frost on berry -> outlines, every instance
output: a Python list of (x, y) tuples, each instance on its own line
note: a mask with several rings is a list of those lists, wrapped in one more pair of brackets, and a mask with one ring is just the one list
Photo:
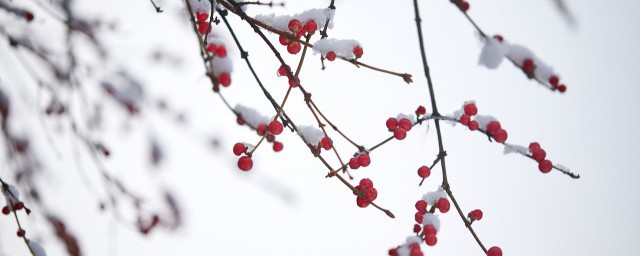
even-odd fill
[(487, 256), (502, 256), (502, 252), (501, 248), (497, 247), (498, 246), (494, 246), (490, 248), (489, 249), (487, 252)]

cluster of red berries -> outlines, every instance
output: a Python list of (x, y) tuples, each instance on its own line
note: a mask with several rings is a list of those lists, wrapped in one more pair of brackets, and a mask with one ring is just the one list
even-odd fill
[(378, 194), (376, 189), (374, 188), (373, 183), (370, 179), (366, 178), (360, 180), (359, 185), (355, 186), (356, 191), (361, 191), (362, 195), (357, 195), (356, 202), (359, 207), (364, 208), (368, 206), (369, 206), (370, 202), (374, 201), (377, 197)]
[(359, 168), (362, 167), (366, 167), (370, 165), (371, 161), (370, 156), (366, 153), (358, 153), (356, 156), (351, 158), (349, 162), (349, 167), (354, 170)]
[(399, 140), (402, 140), (406, 138), (407, 132), (411, 130), (413, 123), (407, 118), (400, 118), (399, 120), (396, 118), (391, 117), (387, 119), (386, 124), (387, 127), (390, 132), (393, 132), (395, 138)]
[[(534, 74), (536, 67), (534, 60), (530, 58), (525, 58), (521, 64), (521, 67), (524, 73), (530, 78), (534, 78)], [(555, 75), (553, 75), (549, 77), (548, 81), (550, 85), (551, 85), (553, 90), (557, 90), (562, 93), (563, 93), (567, 90), (566, 85), (562, 84), (559, 84), (559, 77)]]
[(548, 81), (550, 85), (551, 85), (553, 90), (557, 90), (562, 93), (564, 93), (565, 92), (567, 88), (566, 85), (562, 84), (559, 84), (559, 80), (558, 76), (554, 75), (553, 75), (549, 77)]
[[(363, 54), (363, 49), (361, 46), (357, 45), (353, 47), (352, 51), (355, 56), (356, 59), (361, 58)], [(334, 61), (337, 56), (335, 52), (334, 51), (330, 51), (326, 53), (325, 58), (330, 61)]]
[(209, 13), (197, 11), (196, 14), (196, 19), (198, 30), (199, 33), (203, 35), (208, 33), (209, 31), (209, 23), (207, 20), (209, 17)]
[[(293, 19), (288, 22), (288, 27), (292, 34), (291, 36), (296, 37), (294, 38), (299, 39), (306, 34), (310, 36), (319, 28), (316, 22), (312, 20), (306, 21), (304, 25), (297, 19)], [(295, 41), (296, 40), (291, 40), (289, 36), (280, 35), (279, 41), (283, 46), (287, 46), (287, 51), (291, 54), (295, 54), (299, 53), (302, 47), (300, 43)]]
[[(407, 245), (409, 250), (409, 254), (407, 255), (414, 256), (423, 256), (424, 254), (421, 250), (420, 245), (417, 243), (411, 243)], [(388, 251), (388, 255), (391, 256), (399, 256), (399, 253), (400, 247), (396, 247), (398, 248), (393, 248)]]
[(460, 10), (464, 12), (468, 11), (470, 4), (467, 2), (463, 0), (450, 0), (450, 2), (456, 5)]
[[(277, 75), (280, 76), (284, 76), (288, 77), (288, 83), (290, 87), (294, 88), (298, 86), (298, 85), (294, 79), (292, 79), (292, 77), (287, 74), (290, 72), (291, 72), (291, 68), (287, 65), (282, 65), (278, 68)], [(300, 84), (300, 81), (298, 77), (296, 75), (296, 79)]]
[[(420, 200), (416, 202), (415, 206), (417, 210), (415, 217), (417, 224), (414, 224), (413, 231), (417, 234), (422, 237), (426, 244), (430, 246), (434, 246), (437, 242), (437, 236), (436, 238), (437, 230), (434, 225), (428, 224), (421, 226), (423, 222), (424, 215), (428, 213), (427, 208), (427, 202), (423, 200)], [(449, 206), (444, 206), (444, 202), (442, 207), (447, 207), (444, 212), (447, 212)], [(444, 198), (440, 198), (446, 200), (447, 204), (449, 202)], [(440, 205), (440, 199), (437, 204)], [(441, 211), (443, 211), (441, 207)]]
[[(463, 107), (464, 114), (459, 118), (459, 122), (464, 125), (468, 127), (472, 131), (479, 130), (479, 123), (475, 120), (470, 119), (477, 114), (478, 110), (474, 103), (466, 103)], [(488, 122), (486, 129), (487, 134), (493, 137), (496, 142), (503, 143), (507, 140), (508, 136), (507, 131), (502, 128), (500, 122), (496, 120)]]
[(2, 209), (2, 213), (6, 215), (10, 214), (11, 210), (16, 211), (18, 211), (24, 209), (24, 203), (20, 201), (16, 201), (18, 202), (14, 202), (9, 208), (9, 205), (5, 205)]
[[(273, 150), (276, 152), (280, 152), (283, 148), (283, 143), (279, 142), (275, 140), (275, 136), (279, 135), (284, 131), (284, 126), (277, 120), (272, 120), (269, 125), (263, 123), (259, 124), (256, 130), (258, 135), (262, 136), (266, 136), (266, 140), (271, 143), (273, 143)], [(251, 170), (253, 166), (253, 162), (250, 155), (246, 155), (247, 153), (248, 148), (247, 144), (238, 142), (233, 147), (233, 153), (238, 156), (245, 154), (245, 156), (240, 157), (238, 161), (237, 165), (240, 170), (247, 171)], [(242, 125), (245, 122), (238, 118), (238, 123)]]
[(532, 142), (529, 146), (529, 151), (531, 154), (532, 158), (538, 162), (539, 164), (538, 169), (543, 173), (548, 173), (552, 170), (553, 166), (553, 164), (550, 160), (546, 159), (546, 152), (545, 150), (541, 148), (540, 144), (536, 142)]

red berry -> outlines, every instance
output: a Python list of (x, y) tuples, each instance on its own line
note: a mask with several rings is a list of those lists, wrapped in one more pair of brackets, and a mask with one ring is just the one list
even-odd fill
[(487, 252), (487, 256), (502, 256), (502, 251), (499, 247), (495, 246), (493, 247), (491, 247)]
[(289, 67), (284, 65), (281, 65), (278, 70), (277, 73), (278, 76), (287, 76), (287, 69), (289, 69)]
[(536, 149), (540, 149), (541, 148), (540, 144), (536, 142), (531, 142), (533, 143), (530, 143), (529, 147), (529, 151), (532, 152), (536, 150)]
[(426, 166), (421, 166), (418, 170), (418, 175), (422, 178), (426, 178), (430, 176), (430, 168)]
[(198, 22), (203, 22), (208, 18), (209, 14), (204, 12), (198, 12), (200, 11), (196, 12), (196, 18)]
[(424, 217), (424, 213), (416, 212), (414, 216), (415, 221), (419, 224), (423, 224), (422, 223)]
[(349, 162), (349, 167), (354, 170), (359, 168), (360, 166), (360, 164), (359, 164), (357, 159), (355, 158), (351, 158)]
[(507, 140), (508, 136), (508, 133), (503, 129), (498, 129), (498, 130), (494, 132), (493, 136), (496, 142), (503, 143)]
[[(290, 87), (294, 88), (298, 86), (295, 82), (294, 79), (289, 78), (288, 84), (289, 82)], [(299, 81), (297, 82), (300, 83), (300, 81), (298, 77), (295, 78)]]
[(223, 45), (221, 45), (217, 47), (214, 52), (215, 55), (221, 58), (223, 58), (227, 56), (227, 52), (225, 46)]
[(283, 129), (283, 125), (277, 120), (273, 120), (269, 125), (269, 131), (271, 134), (278, 135), (282, 133), (284, 128)]
[(360, 166), (365, 167), (369, 166), (371, 160), (368, 154), (361, 154), (363, 155), (359, 155), (357, 159)]
[(386, 124), (387, 128), (391, 131), (396, 129), (398, 126), (398, 120), (396, 118), (390, 117), (392, 118), (387, 119)]
[(463, 115), (459, 118), (460, 123), (466, 126), (467, 125), (469, 124), (470, 120), (470, 116), (465, 114)]
[(334, 51), (329, 51), (326, 55), (326, 59), (330, 61), (334, 61), (336, 57), (336, 55)]
[(479, 125), (477, 121), (473, 120), (468, 122), (468, 128), (472, 131), (474, 131), (478, 129), (479, 127)]
[(440, 198), (437, 203), (437, 206), (441, 213), (445, 213), (449, 211), (450, 207), (450, 205), (449, 201), (445, 198)]
[(567, 89), (565, 85), (559, 85), (558, 87), (558, 91), (562, 93), (564, 93), (566, 90)]
[(312, 20), (308, 21), (307, 21), (304, 26), (304, 30), (310, 34), (312, 34), (316, 31), (318, 27), (316, 22)]
[(494, 35), (493, 38), (495, 38), (497, 41), (502, 42), (504, 41), (504, 38), (500, 35)]
[(391, 249), (389, 249), (388, 254), (390, 256), (398, 256), (398, 254), (397, 249), (393, 248)]
[(470, 6), (468, 2), (462, 2), (459, 4), (459, 8), (464, 12), (468, 11), (468, 10)]
[(285, 46), (289, 45), (291, 41), (286, 36), (280, 35), (279, 37), (279, 41), (281, 45)]
[(362, 208), (363, 208), (367, 207), (370, 203), (363, 197), (358, 196), (356, 200), (357, 205)]
[(535, 66), (533, 60), (529, 58), (528, 58), (523, 61), (522, 66), (523, 71), (528, 74), (532, 74), (534, 70)]
[(279, 142), (274, 142), (273, 146), (273, 150), (276, 152), (280, 152), (283, 148), (283, 143)]
[(552, 170), (553, 166), (552, 162), (549, 160), (545, 160), (539, 163), (539, 170), (543, 173), (548, 173)]
[(535, 160), (539, 162), (543, 161), (546, 157), (546, 151), (540, 148), (539, 148), (532, 151), (532, 156)]
[(415, 208), (419, 211), (417, 212), (426, 213), (427, 209), (427, 202), (423, 200), (420, 200), (415, 203)]
[(10, 212), (10, 210), (8, 206), (4, 206), (2, 209), (2, 213), (6, 215), (8, 215)]
[(296, 42), (291, 42), (287, 47), (287, 51), (291, 54), (295, 54), (299, 53), (302, 47), (301, 47), (300, 43)]
[(492, 135), (498, 130), (501, 128), (501, 124), (497, 121), (492, 121), (488, 123), (487, 128), (487, 132)]
[(267, 129), (267, 125), (263, 123), (259, 124), (256, 130), (257, 130), (258, 135), (262, 136), (266, 134)]
[(406, 131), (410, 131), (413, 125), (410, 120), (406, 118), (403, 118), (399, 120), (398, 125), (400, 127), (406, 130)]
[(331, 139), (327, 137), (323, 137), (320, 142), (321, 146), (326, 150), (330, 150), (332, 147), (332, 141)]
[(13, 207), (14, 211), (16, 211), (20, 210), (24, 208), (24, 203), (20, 201), (15, 203), (14, 202)]
[(435, 227), (433, 225), (429, 224), (427, 225), (425, 225), (423, 229), (424, 230), (424, 234), (427, 235), (436, 235), (437, 231)]
[(299, 30), (303, 28), (301, 23), (300, 21), (296, 19), (293, 19), (288, 23), (288, 27), (290, 31), (295, 33), (299, 31)]
[(549, 77), (548, 82), (555, 87), (556, 86), (558, 86), (559, 78), (557, 76), (553, 75)]
[(376, 189), (372, 187), (365, 189), (365, 198), (370, 201), (374, 201), (377, 197), (378, 194)]
[(481, 210), (477, 209), (472, 211), (468, 214), (468, 215), (470, 219), (475, 220), (481, 220), (483, 216), (483, 212)]
[(416, 233), (420, 232), (422, 228), (421, 227), (420, 225), (416, 224), (414, 224), (413, 231), (415, 233)]
[(356, 58), (360, 58), (363, 54), (363, 49), (359, 46), (355, 46), (353, 49), (353, 53), (355, 54)]
[(252, 159), (250, 157), (246, 156), (242, 156), (238, 161), (237, 166), (238, 164), (238, 168), (244, 171), (248, 171), (252, 169), (253, 163)]
[(267, 134), (266, 138), (268, 142), (274, 142), (275, 140), (275, 135), (271, 133)]
[(28, 21), (26, 22), (31, 22), (34, 18), (34, 17), (33, 13), (32, 13), (28, 11), (26, 13), (25, 11), (24, 18)]
[(434, 235), (425, 235), (425, 243), (430, 246), (434, 246), (437, 242), (437, 237)]
[(359, 184), (363, 190), (367, 189), (368, 188), (372, 188), (373, 186), (373, 184), (371, 180), (367, 178), (363, 178), (365, 179), (361, 179), (361, 182), (360, 180)]
[(17, 232), (17, 236), (20, 237), (24, 237), (25, 233), (26, 232), (22, 229), (19, 229)]
[(228, 87), (229, 86), (231, 82), (231, 78), (229, 73), (225, 72), (223, 73), (221, 73), (218, 79), (218, 80), (224, 87)]
[(402, 140), (406, 138), (407, 134), (406, 130), (402, 128), (398, 128), (394, 130), (394, 137), (398, 140)]
[(242, 143), (236, 143), (233, 148), (233, 152), (236, 156), (240, 156), (243, 152), (244, 153), (247, 147)]
[(426, 113), (426, 108), (423, 106), (419, 106), (416, 110), (416, 114), (419, 115), (425, 115)]
[(209, 27), (209, 23), (207, 22), (198, 22), (198, 32), (201, 34), (206, 34), (208, 31)]
[(466, 115), (473, 116), (477, 114), (478, 110), (475, 104), (473, 103), (467, 103), (469, 104), (465, 104), (463, 108)]

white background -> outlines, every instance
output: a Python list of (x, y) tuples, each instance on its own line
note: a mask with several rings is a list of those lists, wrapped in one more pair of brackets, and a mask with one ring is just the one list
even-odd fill
[[(47, 121), (62, 128), (54, 131), (66, 158), (55, 158), (38, 126), (23, 125), (27, 133), (42, 139), (37, 149), (45, 163), (39, 183), (49, 208), (64, 217), (86, 255), (386, 255), (387, 250), (402, 243), (412, 231), (415, 201), (428, 191), (436, 189), (442, 178), (438, 167), (420, 188), (417, 167), (432, 163), (438, 151), (434, 127), (415, 127), (404, 141), (393, 141), (371, 154), (372, 166), (352, 172), (357, 179), (371, 177), (379, 193), (376, 202), (394, 212), (396, 220), (371, 207), (359, 209), (351, 192), (336, 179), (325, 179), (326, 170), (293, 133), (286, 132), (278, 138), (286, 144), (283, 152), (276, 154), (268, 147), (260, 148), (254, 156), (254, 168), (246, 174), (238, 170), (230, 147), (239, 140), (255, 144), (259, 138), (245, 127), (236, 126), (234, 117), (211, 91), (199, 55), (196, 40), (185, 21), (181, 1), (158, 2), (166, 12), (157, 15), (148, 1), (78, 1), (78, 11), (117, 22), (117, 31), (103, 31), (101, 39), (111, 47), (115, 62), (129, 68), (131, 73), (144, 81), (149, 97), (161, 97), (188, 114), (189, 125), (183, 127), (152, 111), (130, 120), (108, 99), (108, 128), (101, 134), (114, 153), (104, 163), (129, 186), (149, 198), (149, 209), (160, 208), (157, 192), (164, 187), (176, 193), (184, 213), (184, 226), (177, 231), (155, 230), (146, 238), (97, 208), (100, 197), (92, 194), (80, 181), (68, 143), (70, 135), (63, 122)], [(508, 41), (525, 45), (558, 71), (568, 87), (567, 94), (553, 93), (525, 77), (522, 72), (506, 61), (495, 71), (476, 65), (482, 44), (472, 26), (449, 1), (420, 1), (427, 56), (431, 67), (439, 110), (451, 114), (467, 100), (476, 100), (480, 113), (496, 116), (509, 133), (508, 142), (523, 145), (538, 140), (553, 163), (562, 163), (583, 177), (576, 181), (555, 171), (542, 175), (533, 161), (517, 155), (503, 155), (501, 146), (487, 141), (486, 137), (460, 126), (443, 125), (449, 182), (465, 213), (478, 207), (484, 211), (484, 219), (473, 226), (486, 246), (500, 245), (506, 255), (640, 255), (640, 227), (635, 220), (638, 211), (637, 156), (639, 114), (636, 68), (640, 67), (638, 2), (626, 0), (610, 1), (566, 1), (577, 21), (575, 28), (565, 22), (551, 1), (472, 1), (469, 13), (488, 34), (501, 33)], [(418, 105), (425, 105), (430, 112), (428, 92), (420, 60), (412, 1), (352, 1), (336, 1), (335, 29), (328, 31), (331, 37), (360, 40), (364, 49), (363, 63), (413, 74), (414, 83), (407, 85), (400, 79), (335, 60), (322, 72), (317, 54), (308, 59), (299, 78), (323, 112), (351, 138), (369, 147), (389, 136), (383, 123), (388, 117), (413, 112)], [(288, 88), (286, 79), (275, 76), (279, 64), (266, 46), (241, 19), (229, 17), (263, 82), (279, 102)], [(231, 87), (221, 89), (232, 105), (239, 102), (259, 109), (265, 116), (275, 114), (254, 81), (222, 24), (218, 28), (225, 39), (235, 68)], [(483, 255), (454, 210), (441, 216), (442, 226), (436, 247), (423, 248), (426, 255)], [(41, 242), (51, 256), (65, 254), (42, 217), (37, 214), (21, 217), (31, 237)], [(15, 222), (9, 217), (0, 217), (0, 253), (7, 255), (26, 255), (26, 246), (15, 237)], [(291, 14), (310, 8), (325, 8), (329, 1), (286, 1), (287, 8), (249, 7), (249, 14), (276, 12)], [(166, 147), (167, 160), (158, 171), (147, 165), (147, 140), (151, 133), (157, 135)], [(314, 119), (305, 106), (300, 91), (294, 91), (285, 109), (297, 124), (313, 124)], [(181, 59), (182, 67), (150, 61), (149, 54), (159, 48)], [(84, 155), (84, 171), (96, 187), (101, 186), (89, 158)], [(344, 159), (357, 150), (341, 140), (334, 140)], [(36, 87), (26, 78), (18, 76), (9, 88)], [(4, 59), (0, 63), (3, 77), (17, 69)], [(35, 26), (49, 26), (56, 21), (37, 15)], [(212, 135), (222, 144), (216, 150), (208, 144)], [(9, 176), (10, 171), (3, 166), (0, 175)], [(287, 62), (294, 63), (298, 58), (286, 55)], [(9, 51), (6, 43), (2, 43), (3, 56)], [(277, 45), (276, 35), (269, 38)]]

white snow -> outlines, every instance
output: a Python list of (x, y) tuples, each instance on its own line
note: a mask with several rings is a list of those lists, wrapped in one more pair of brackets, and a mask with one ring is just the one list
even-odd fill
[(297, 127), (298, 129), (298, 133), (303, 137), (306, 142), (312, 145), (318, 145), (323, 137), (325, 137), (323, 131), (318, 128), (314, 126), (306, 126), (302, 125)]
[(6, 183), (4, 184), (7, 184), (8, 190), (8, 191), (3, 190), (5, 189), (1, 189), (3, 194), (5, 198), (6, 205), (10, 208), (12, 208), (13, 204), (20, 201), (19, 198), (19, 193), (17, 189), (13, 185)]
[(487, 125), (492, 121), (498, 120), (494, 117), (489, 115), (480, 115), (478, 114), (474, 116), (473, 120), (475, 120), (478, 122), (479, 126), (480, 129), (485, 130), (486, 130)]
[(234, 109), (236, 113), (240, 114), (240, 115), (246, 123), (255, 128), (261, 123), (268, 124), (270, 123), (271, 119), (265, 116), (261, 115), (258, 111), (253, 108), (249, 107), (239, 104), (238, 103)]
[(440, 221), (438, 215), (436, 215), (428, 212), (423, 215), (423, 219), (422, 224), (425, 225), (433, 225), (438, 233), (440, 229)]
[(506, 143), (504, 143), (504, 154), (517, 153), (524, 155), (527, 155), (529, 149), (526, 147), (518, 145)]
[(29, 247), (30, 247), (34, 255), (35, 256), (45, 256), (47, 255), (43, 247), (38, 243), (27, 239)]
[(288, 25), (289, 21), (293, 19), (297, 19), (304, 25), (307, 21), (312, 20), (317, 24), (318, 29), (323, 29), (325, 23), (329, 20), (328, 28), (330, 29), (333, 28), (333, 18), (335, 14), (335, 10), (330, 9), (326, 8), (317, 8), (315, 9), (310, 9), (301, 13), (296, 14), (292, 15), (280, 15), (276, 16), (275, 14), (263, 15), (256, 15), (255, 19), (284, 32), (289, 32)]
[(398, 114), (396, 118), (399, 120), (403, 119), (404, 118), (405, 118), (411, 121), (412, 124), (416, 122), (416, 118), (414, 114), (407, 114), (409, 115), (401, 113), (399, 114)]
[(219, 58), (215, 57), (217, 58), (213, 58), (211, 62), (213, 66), (212, 70), (215, 77), (217, 77), (222, 73), (226, 73), (224, 72), (231, 74), (232, 70), (233, 72), (233, 67), (232, 63), (231, 58)]
[(338, 56), (345, 57), (343, 58), (351, 59), (355, 58), (355, 54), (353, 53), (353, 49), (356, 45), (362, 47), (360, 43), (356, 40), (334, 39), (324, 38), (326, 39), (321, 39), (315, 42), (313, 48), (314, 52), (319, 53), (324, 57), (328, 52), (332, 51)]
[(189, 0), (189, 2), (191, 6), (193, 11), (199, 12), (210, 13), (211, 11), (211, 5), (209, 0)]
[(509, 50), (508, 44), (503, 43), (492, 37), (486, 38), (484, 46), (481, 52), (479, 60), (479, 64), (486, 67), (490, 69), (496, 69), (501, 63), (505, 56)]
[(438, 190), (430, 192), (427, 192), (427, 193), (423, 195), (423, 200), (424, 200), (430, 205), (435, 205), (440, 198), (447, 198), (447, 194), (446, 193), (442, 188), (443, 187), (439, 187)]

